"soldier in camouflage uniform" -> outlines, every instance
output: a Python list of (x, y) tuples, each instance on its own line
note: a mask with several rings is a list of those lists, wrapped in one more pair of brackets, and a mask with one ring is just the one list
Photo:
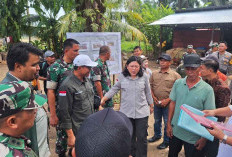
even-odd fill
[[(2, 81), (1, 83), (6, 83), (14, 81), (29, 81), (29, 82), (36, 78), (37, 75), (40, 69), (39, 66), (40, 56), (42, 55), (42, 51), (32, 45), (33, 44), (27, 43), (17, 43), (12, 46), (7, 55), (7, 64), (9, 71), (6, 75), (6, 76)], [(23, 135), (30, 139), (31, 143), (31, 147), (34, 152), (39, 156), (49, 156), (50, 152), (48, 144), (48, 122), (47, 115), (44, 109), (40, 107), (37, 111), (34, 126), (27, 130)]]
[(57, 132), (56, 149), (56, 153), (61, 157), (65, 156), (65, 154), (67, 150), (67, 135), (65, 131), (66, 130), (61, 129), (57, 115), (56, 107), (57, 108), (59, 107), (55, 105), (57, 101), (58, 91), (58, 89), (61, 84), (66, 78), (68, 75), (72, 73), (73, 67), (73, 61), (75, 57), (79, 54), (79, 42), (73, 39), (67, 39), (64, 43), (64, 54), (63, 58), (62, 58), (58, 60), (48, 68), (47, 81), (47, 86), (48, 92), (47, 90), (48, 102), (49, 106), (51, 115), (50, 118), (50, 125), (54, 127), (56, 127)]
[(197, 52), (193, 49), (193, 45), (188, 45), (187, 48), (187, 52), (183, 53), (181, 61), (181, 64), (176, 68), (176, 72), (179, 74), (181, 74), (179, 75), (183, 78), (186, 77), (185, 68), (183, 64), (184, 57), (189, 54), (195, 53)]
[[(92, 68), (91, 73), (91, 79), (94, 84), (94, 86), (95, 94), (103, 98), (104, 94), (108, 92), (111, 87), (111, 83), (108, 66), (107, 67), (106, 61), (110, 59), (111, 50), (110, 49), (108, 46), (102, 46), (100, 49), (99, 54), (99, 58), (95, 61), (99, 64), (97, 66)], [(113, 107), (113, 103), (112, 99), (109, 101), (107, 101), (104, 107)]]
[(38, 95), (34, 95), (28, 83), (23, 81), (14, 81), (7, 84), (1, 84), (0, 87), (0, 157), (38, 157), (35, 153), (30, 147), (30, 141), (24, 136), (21, 135), (34, 125), (35, 115), (36, 117), (37, 108), (42, 107), (47, 101), (46, 99)]

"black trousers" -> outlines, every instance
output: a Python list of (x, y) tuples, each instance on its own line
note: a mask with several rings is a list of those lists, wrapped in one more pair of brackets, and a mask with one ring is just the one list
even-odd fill
[(144, 118), (134, 119), (130, 118), (131, 123), (132, 121), (133, 129), (133, 133), (132, 137), (131, 154), (132, 156), (141, 157), (147, 157), (147, 135), (148, 121), (148, 117), (146, 117)]
[(197, 157), (216, 157), (218, 153), (219, 145), (219, 141), (218, 139), (214, 139), (214, 140), (212, 143), (211, 141), (207, 141), (207, 142), (205, 146), (202, 150), (197, 152), (195, 155)]
[(174, 136), (173, 135), (172, 139), (169, 139), (169, 150), (168, 157), (178, 157), (179, 152), (181, 151), (183, 145), (184, 145), (185, 155), (185, 157), (198, 157), (199, 154), (199, 157), (200, 157), (202, 152), (197, 150), (195, 146), (193, 145), (195, 144), (190, 144)]

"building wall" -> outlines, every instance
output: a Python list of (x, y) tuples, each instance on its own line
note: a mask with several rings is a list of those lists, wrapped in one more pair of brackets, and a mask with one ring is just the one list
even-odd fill
[[(179, 30), (174, 30), (173, 39), (173, 48), (183, 47), (185, 48), (190, 44), (194, 46), (194, 50), (195, 49), (199, 47), (204, 47), (207, 51), (209, 48), (209, 46), (208, 46), (211, 40), (212, 31), (210, 30), (192, 30), (194, 29), (189, 30), (177, 29)], [(219, 30), (215, 30), (214, 33), (214, 42), (219, 42), (220, 40), (220, 36), (221, 34)]]

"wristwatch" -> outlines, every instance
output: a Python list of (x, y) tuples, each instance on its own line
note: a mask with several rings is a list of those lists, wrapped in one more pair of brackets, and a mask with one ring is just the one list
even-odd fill
[(228, 137), (229, 136), (225, 135), (224, 136), (221, 142), (225, 144), (226, 144), (226, 141)]

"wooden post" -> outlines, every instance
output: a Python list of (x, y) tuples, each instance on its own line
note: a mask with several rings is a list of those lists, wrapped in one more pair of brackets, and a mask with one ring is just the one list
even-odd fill
[(213, 25), (211, 37), (211, 41), (214, 41), (214, 27), (215, 29), (214, 25)]

